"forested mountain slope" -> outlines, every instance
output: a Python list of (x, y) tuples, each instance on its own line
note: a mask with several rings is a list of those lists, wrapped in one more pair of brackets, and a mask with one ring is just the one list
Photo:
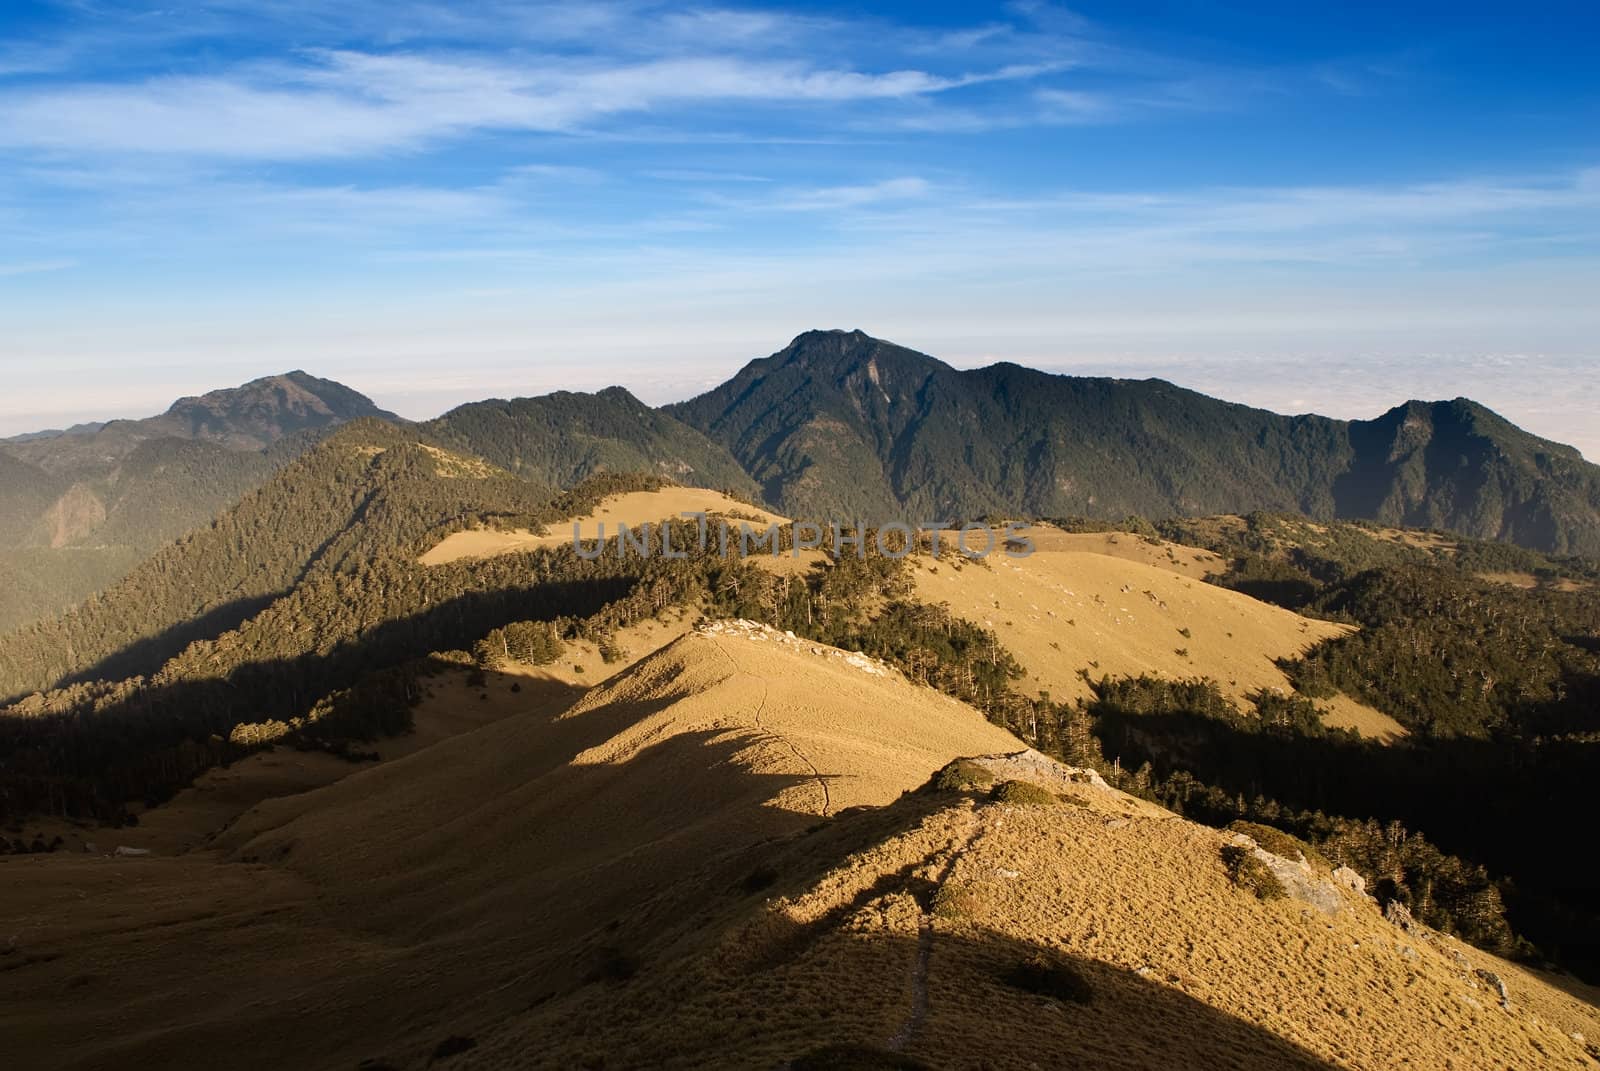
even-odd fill
[(511, 400), (492, 400), (461, 406), (424, 425), (425, 430), (443, 442), (475, 454), (517, 475), (548, 486), (569, 487), (598, 472), (650, 472), (686, 485), (751, 492), (754, 485), (725, 447), (661, 410), (651, 409), (621, 387), (612, 387), (593, 394), (565, 392)]
[(16, 545), (27, 539), (43, 514), (64, 492), (67, 483), (34, 465), (0, 450), (0, 546)]
[(1353, 461), (1333, 485), (1336, 515), (1415, 527), (1446, 529), (1481, 539), (1498, 539), (1538, 550), (1570, 554), (1600, 555), (1600, 467), (1585, 461), (1576, 449), (1535, 437), (1477, 403), (1461, 397), (1451, 401), (1405, 403), (1373, 420), (1352, 422), (1348, 429)]
[(859, 332), (819, 331), (801, 335), (782, 352), (750, 363), (725, 385), (666, 410), (728, 446), (774, 506), (791, 515), (942, 520), (996, 512), (1037, 516), (1168, 517), (1269, 509), (1439, 527), (1562, 553), (1600, 551), (1600, 471), (1572, 449), (1531, 436), (1472, 402), (1409, 403), (1373, 421), (1346, 422), (1312, 415), (1290, 417), (1214, 399), (1164, 382), (1058, 376), (1006, 363), (966, 372)]
[(162, 545), (206, 523), (254, 489), (334, 427), (362, 416), (398, 420), (350, 388), (297, 371), (175, 402), (166, 413), (143, 420), (120, 420), (0, 441), (0, 578), (19, 577), (0, 598), (0, 632), (58, 613), (120, 578), (131, 566)]
[(111, 679), (151, 672), (194, 640), (210, 637), (237, 625), (313, 574), (347, 572), (400, 549), (443, 523), (473, 514), (529, 512), (546, 502), (550, 493), (475, 459), (461, 458), (421, 441), (416, 433), (370, 418), (340, 429), (209, 525), (164, 548), (113, 587), (63, 616), (0, 636), (0, 695), (11, 696), (52, 686), (72, 677)]

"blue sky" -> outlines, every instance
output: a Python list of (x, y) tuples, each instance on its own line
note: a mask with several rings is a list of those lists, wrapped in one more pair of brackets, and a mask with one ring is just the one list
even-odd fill
[(1474, 396), (1534, 430), (1600, 455), (1600, 75), (1600, 9), (1593, 5), (1339, 4), (1160, 3), (834, 6), (369, 2), (5, 2), (0, 21), (0, 434), (99, 415), (153, 412), (175, 396), (296, 367), (341, 379), (405, 414), (424, 417), (463, 400), (622, 383), (653, 403), (694, 394), (811, 326), (858, 327), (967, 366), (1005, 359), (1081, 374), (1152, 375), (1284, 411), (1367, 417), (1407, 397)]

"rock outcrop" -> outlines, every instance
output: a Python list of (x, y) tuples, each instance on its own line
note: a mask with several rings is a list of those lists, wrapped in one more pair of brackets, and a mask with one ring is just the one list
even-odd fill
[(1231, 844), (1249, 848), (1254, 856), (1271, 871), (1289, 897), (1305, 903), (1330, 916), (1337, 915), (1342, 905), (1339, 888), (1333, 881), (1319, 876), (1310, 862), (1303, 855), (1295, 861), (1262, 849), (1254, 839), (1242, 833), (1235, 833), (1230, 840)]

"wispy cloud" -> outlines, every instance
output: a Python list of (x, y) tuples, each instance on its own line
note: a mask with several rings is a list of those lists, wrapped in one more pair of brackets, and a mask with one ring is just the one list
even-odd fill
[(886, 203), (920, 199), (929, 195), (933, 188), (926, 180), (919, 177), (899, 177), (868, 184), (787, 191), (772, 199), (755, 206), (781, 211), (818, 212), (830, 212)]
[[(639, 0), (585, 4), (371, 2), (325, 5), (296, 0), (218, 0), (197, 11), (114, 5), (72, 32), (0, 53), (0, 74), (49, 70), (60, 76), (0, 83), (0, 147), (63, 155), (167, 155), (238, 162), (345, 160), (427, 151), (479, 134), (614, 134), (625, 120), (645, 124), (651, 137), (704, 138), (719, 126), (749, 127), (755, 117), (728, 109), (759, 109), (763, 138), (806, 138), (847, 129), (934, 133), (1127, 117), (1164, 92), (1155, 83), (1186, 67), (1093, 40), (1088, 23), (1042, 4), (1016, 9), (1008, 18), (963, 29), (932, 30), (870, 17), (849, 18), (726, 6), (681, 7)], [(1071, 85), (1080, 71), (1134, 79), (1123, 87)], [(974, 99), (971, 91), (1018, 86)], [(228, 47), (246, 39), (256, 47), (240, 52)]]
[(711, 185), (727, 183), (763, 183), (773, 181), (771, 177), (733, 171), (721, 171), (692, 168), (657, 168), (642, 172), (644, 177), (670, 182), (689, 183)]
[[(785, 329), (856, 322), (957, 356), (961, 332), (1167, 344), (1168, 339), (1351, 338), (1488, 337), (1511, 349), (1596, 336), (1592, 294), (1600, 277), (1600, 169), (1514, 174), (1494, 156), (1489, 128), (1453, 157), (1419, 148), (1395, 167), (1365, 139), (1331, 165), (1321, 142), (1279, 145), (1314, 107), (1375, 110), (1410, 77), (1412, 59), (1324, 54), (1268, 62), (1191, 18), (1187, 30), (1140, 35), (1138, 20), (1092, 20), (1044, 3), (995, 6), (968, 21), (643, 0), (531, 3), (520, 0), (208, 0), (202, 5), (99, 0), (55, 5), (32, 38), (0, 44), (0, 302), (10, 364), (85, 368), (116, 360), (167, 362), (169, 353), (271, 355), (413, 356), (405, 377), (464, 351), (522, 370), (533, 337), (583, 356), (584, 375), (611, 376), (597, 359), (613, 343), (640, 361), (686, 353), (714, 334), (748, 357)], [(1589, 146), (1574, 142), (1531, 159), (1572, 160)], [(81, 323), (85, 299), (94, 301), (104, 328)]]
[(719, 103), (824, 104), (904, 100), (992, 82), (1035, 77), (1041, 69), (1023, 66), (947, 77), (912, 69), (878, 72), (814, 66), (800, 61), (760, 61), (721, 56), (687, 57), (621, 64), (540, 55), (515, 63), (477, 58), (336, 51), (313, 54), (302, 63), (261, 66), (225, 77), (159, 77), (128, 85), (97, 84), (39, 88), (0, 95), (0, 145), (60, 151), (276, 159), (345, 157), (408, 149), (479, 130), (566, 133), (611, 117), (647, 113), (659, 108)]
[(16, 262), (0, 262), (0, 277), (16, 276), (59, 271), (73, 267), (76, 262), (70, 259), (58, 258), (59, 259)]

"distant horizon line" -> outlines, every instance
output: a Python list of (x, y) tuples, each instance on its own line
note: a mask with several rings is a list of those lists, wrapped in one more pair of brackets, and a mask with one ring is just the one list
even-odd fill
[[(776, 351), (744, 358), (728, 374), (708, 382), (699, 378), (686, 392), (655, 399), (619, 379), (603, 386), (557, 385), (527, 393), (480, 392), (477, 386), (448, 389), (372, 390), (360, 387), (358, 377), (320, 374), (302, 366), (255, 375), (232, 383), (179, 393), (156, 411), (141, 407), (112, 408), (32, 409), (0, 414), (0, 443), (73, 434), (91, 434), (112, 423), (145, 421), (165, 415), (179, 402), (242, 389), (263, 382), (300, 375), (352, 391), (406, 423), (424, 424), (465, 406), (497, 401), (508, 402), (567, 394), (594, 396), (609, 390), (621, 390), (653, 411), (693, 399), (727, 382), (754, 362), (777, 356), (807, 335), (854, 335), (909, 351), (963, 373), (1010, 365), (1063, 378), (1163, 383), (1230, 404), (1240, 405), (1286, 417), (1314, 416), (1347, 423), (1372, 420), (1410, 404), (1471, 403), (1541, 439), (1577, 451), (1586, 463), (1594, 463), (1582, 446), (1555, 433), (1534, 430), (1526, 419), (1507, 416), (1504, 407), (1458, 391), (1429, 397), (1415, 394), (1364, 408), (1370, 415), (1335, 415), (1317, 402), (1301, 410), (1248, 401), (1217, 389), (1190, 385), (1168, 374), (1109, 374), (1038, 365), (1007, 357), (991, 357), (983, 364), (956, 364), (935, 355), (856, 328), (811, 328), (800, 332)], [(462, 399), (441, 402), (446, 396)], [(494, 391), (487, 382), (482, 389)]]

